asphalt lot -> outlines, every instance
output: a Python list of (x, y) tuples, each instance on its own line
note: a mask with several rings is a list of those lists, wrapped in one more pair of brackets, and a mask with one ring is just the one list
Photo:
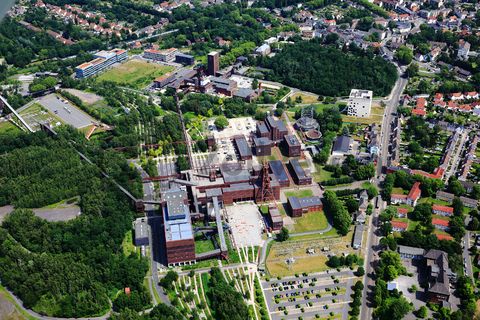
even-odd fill
[(67, 124), (69, 124), (78, 129), (88, 126), (95, 122), (95, 119), (94, 119), (85, 113), (62, 98), (54, 94), (49, 95), (45, 96), (38, 99), (39, 103), (46, 108), (51, 112), (55, 114)]
[[(266, 299), (267, 304), (272, 320), (287, 319), (296, 319), (300, 316), (305, 319), (314, 318), (317, 314), (321, 316), (325, 316), (332, 312), (341, 316), (341, 319), (348, 319), (349, 303), (351, 299), (351, 287), (354, 283), (354, 277), (352, 271), (343, 271), (339, 272), (335, 272), (312, 274), (307, 276), (293, 277), (287, 277), (280, 279), (271, 279), (268, 281), (262, 281), (262, 286)], [(340, 282), (336, 284), (331, 277), (333, 274)], [(283, 308), (288, 309), (288, 315), (284, 313)], [(340, 290), (335, 296), (331, 293)], [(276, 295), (279, 300), (277, 304), (275, 300)], [(316, 282), (311, 280), (316, 278)], [(304, 312), (300, 311), (303, 307)], [(304, 298), (308, 295), (307, 299)]]

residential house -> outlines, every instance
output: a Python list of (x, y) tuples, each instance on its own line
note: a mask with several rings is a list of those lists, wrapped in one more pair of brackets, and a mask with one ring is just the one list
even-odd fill
[(395, 220), (393, 220), (391, 221), (392, 231), (397, 232), (403, 232), (407, 230), (408, 226), (408, 222), (401, 221)]
[(432, 207), (433, 213), (438, 215), (447, 216), (452, 216), (453, 214), (453, 208), (451, 207), (439, 205), (434, 204)]
[(432, 221), (433, 226), (438, 229), (440, 230), (447, 231), (449, 228), (449, 221), (447, 220), (435, 218), (433, 218)]

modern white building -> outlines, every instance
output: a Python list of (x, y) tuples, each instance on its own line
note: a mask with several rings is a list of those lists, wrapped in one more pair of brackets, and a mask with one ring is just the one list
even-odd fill
[(352, 89), (350, 93), (349, 100), (347, 106), (347, 114), (350, 116), (365, 118), (370, 116), (372, 102), (373, 92), (368, 90)]
[(109, 51), (100, 51), (94, 55), (95, 59), (89, 62), (84, 63), (76, 67), (76, 78), (86, 78), (95, 75), (109, 67), (114, 64), (125, 60), (128, 58), (128, 54), (126, 50), (118, 49), (114, 49)]
[(144, 53), (143, 58), (148, 59), (156, 61), (171, 62), (175, 60), (175, 56), (178, 52), (178, 49), (174, 48), (168, 48), (170, 49), (160, 50), (148, 49), (144, 51)]

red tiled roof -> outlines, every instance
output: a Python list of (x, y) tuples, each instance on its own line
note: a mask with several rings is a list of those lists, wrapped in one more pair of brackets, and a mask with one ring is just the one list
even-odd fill
[(422, 109), (426, 107), (427, 106), (427, 102), (425, 98), (418, 98), (416, 102), (416, 107), (418, 108), (422, 108)]
[(408, 223), (406, 222), (394, 220), (393, 221), (392, 219), (391, 224), (393, 228), (403, 229), (407, 229), (408, 227)]
[(428, 173), (422, 170), (412, 170), (412, 174), (417, 174), (425, 177), (434, 179), (438, 179), (442, 178), (444, 173), (444, 169), (440, 167), (439, 167), (434, 170), (433, 174)]
[(439, 205), (434, 204), (432, 207), (433, 211), (440, 211), (449, 213), (453, 213), (453, 208), (451, 207)]
[(426, 115), (426, 111), (423, 109), (418, 109), (416, 108), (412, 110), (412, 114), (420, 116), (424, 116)]
[(449, 235), (443, 234), (435, 234), (438, 240), (453, 240), (453, 237)]
[(405, 208), (398, 207), (397, 209), (397, 213), (400, 214), (408, 214), (409, 210)]
[(432, 224), (435, 225), (443, 226), (447, 227), (449, 226), (449, 222), (450, 221), (441, 219), (435, 218), (432, 219)]
[(416, 181), (418, 182), (415, 182), (410, 191), (407, 198), (409, 199), (416, 200), (419, 198), (420, 198), (421, 193), (420, 186), (420, 182)]
[(398, 199), (407, 199), (407, 195), (399, 194), (391, 194), (391, 198)]

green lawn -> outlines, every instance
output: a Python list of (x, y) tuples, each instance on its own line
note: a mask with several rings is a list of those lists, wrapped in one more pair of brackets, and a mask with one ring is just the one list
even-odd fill
[(134, 244), (133, 243), (132, 234), (132, 230), (129, 230), (126, 234), (122, 242), (122, 247), (123, 253), (127, 256), (136, 251), (136, 248)]
[(428, 197), (426, 198), (422, 198), (418, 200), (418, 203), (428, 203), (433, 205), (434, 204), (440, 205), (449, 206), (449, 203), (445, 201), (437, 199), (431, 198), (432, 197)]
[[(20, 112), (20, 114), (23, 118), (27, 118), (24, 120), (32, 126), (32, 122), (37, 122), (41, 123), (46, 121), (52, 123), (56, 123), (58, 122), (63, 123), (63, 121), (57, 116), (38, 103), (34, 103), (28, 107)], [(32, 118), (29, 120), (27, 119)]]
[(404, 194), (404, 190), (401, 188), (396, 187), (392, 189), (392, 194)]
[(111, 81), (121, 85), (127, 86), (136, 89), (143, 89), (156, 78), (174, 70), (174, 68), (170, 66), (166, 66), (155, 63), (137, 60), (134, 59), (126, 62), (100, 75), (97, 79), (99, 81)]
[(204, 253), (210, 251), (215, 250), (215, 248), (214, 244), (212, 240), (208, 239), (202, 235), (199, 235), (195, 237), (195, 253), (197, 254)]
[(0, 134), (4, 134), (9, 133), (18, 132), (21, 130), (9, 121), (5, 121), (0, 123)]
[(332, 177), (332, 172), (327, 171), (322, 168), (324, 167), (318, 164), (315, 164), (316, 172), (311, 174), (313, 177), (315, 182), (320, 182), (331, 179)]
[(298, 233), (312, 231), (325, 229), (328, 224), (327, 219), (323, 211), (319, 212), (315, 212), (305, 213), (302, 217), (294, 218), (295, 223), (293, 227), (292, 233)]
[(289, 191), (285, 192), (285, 196), (288, 197), (293, 197), (293, 196), (301, 198), (314, 196), (313, 195), (313, 191), (309, 189), (302, 189), (304, 190), (294, 191)]

